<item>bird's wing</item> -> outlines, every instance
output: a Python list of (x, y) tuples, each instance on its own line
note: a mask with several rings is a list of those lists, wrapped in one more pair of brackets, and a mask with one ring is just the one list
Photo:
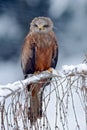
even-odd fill
[(56, 38), (54, 38), (53, 43), (54, 41), (53, 51), (51, 64), (51, 67), (55, 68), (58, 60), (58, 46)]
[(33, 74), (35, 70), (35, 46), (34, 42), (31, 38), (31, 36), (27, 36), (27, 38), (26, 38), (22, 49), (21, 60), (21, 64), (23, 71), (25, 79), (27, 76), (27, 74)]

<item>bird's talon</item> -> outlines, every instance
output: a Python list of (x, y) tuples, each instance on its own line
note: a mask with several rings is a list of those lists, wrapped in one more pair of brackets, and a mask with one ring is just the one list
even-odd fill
[(36, 75), (40, 73), (39, 71), (35, 71), (34, 74)]
[(51, 66), (48, 70), (48, 72), (52, 73), (52, 69)]

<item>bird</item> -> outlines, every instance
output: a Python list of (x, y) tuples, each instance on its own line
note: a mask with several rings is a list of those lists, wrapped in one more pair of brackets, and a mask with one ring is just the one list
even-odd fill
[[(30, 28), (28, 33), (24, 40), (23, 47), (22, 45), (21, 60), (21, 65), (24, 77), (25, 80), (27, 78), (29, 74), (36, 74), (41, 72), (47, 70), (50, 72), (51, 72), (52, 68), (55, 68), (57, 64), (58, 58), (58, 45), (56, 35), (53, 30), (53, 24), (52, 20), (48, 17), (38, 16), (40, 17), (35, 17), (30, 24)], [(37, 83), (39, 84), (33, 84), (33, 83), (28, 86), (28, 91), (31, 91), (30, 104), (29, 113), (29, 117), (31, 124), (33, 124), (39, 119), (42, 117), (42, 95), (39, 96), (40, 92), (40, 90), (43, 86), (45, 84), (41, 83), (43, 84)]]

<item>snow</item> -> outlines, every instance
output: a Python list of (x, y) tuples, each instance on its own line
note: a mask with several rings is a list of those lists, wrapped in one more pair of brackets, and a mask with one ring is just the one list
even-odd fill
[(13, 83), (9, 83), (6, 85), (0, 85), (0, 96), (3, 96), (1, 97), (8, 95), (9, 93), (17, 91), (19, 89), (21, 89), (22, 91), (23, 87), (32, 82), (36, 82), (37, 81), (41, 79), (39, 78), (44, 78), (45, 76), (45, 78), (53, 75), (54, 76), (61, 76), (58, 74), (64, 74), (65, 76), (68, 75), (73, 74), (77, 74), (82, 73), (83, 75), (83, 73), (87, 74), (87, 64), (83, 63), (84, 64), (72, 65), (66, 65), (62, 66), (62, 71), (60, 72), (59, 73), (56, 69), (55, 71), (52, 67), (52, 75), (49, 75), (51, 74), (47, 71), (44, 72), (38, 75), (33, 75), (27, 79), (25, 80), (23, 80), (17, 81)]
[(14, 82), (15, 83), (9, 83), (6, 85), (0, 85), (0, 97), (8, 97), (8, 95), (9, 95), (20, 90), (21, 92), (24, 88), (24, 86), (25, 88), (27, 84), (28, 86), (28, 84), (36, 82), (41, 79), (46, 78), (50, 76), (50, 73), (46, 71), (44, 72), (40, 73), (42, 74), (37, 75), (33, 75), (27, 79)]
[(81, 73), (87, 73), (87, 64), (83, 63), (84, 64), (73, 65), (67, 66), (69, 65), (64, 65), (62, 68), (62, 70), (64, 74), (73, 74), (71, 73), (75, 74), (78, 73), (76, 74)]
[[(9, 83), (6, 85), (0, 85), (0, 102), (4, 101), (4, 97), (7, 98), (7, 99), (6, 106), (9, 106), (10, 101), (11, 103), (10, 96), (11, 94), (15, 92), (15, 93), (19, 91), (23, 91), (23, 88), (27, 86), (26, 85), (32, 82), (35, 82), (41, 79), (41, 78), (53, 76), (55, 77), (56, 76), (61, 76), (61, 79), (63, 76), (63, 78), (73, 73), (73, 74), (77, 75), (75, 74), (80, 74), (80, 73), (84, 74), (84, 71), (87, 75), (87, 64), (83, 63), (84, 64), (70, 65), (66, 65), (62, 66), (62, 70), (59, 72), (58, 70), (54, 70), (52, 67), (52, 73), (50, 73), (47, 71), (44, 72), (39, 74), (40, 75), (32, 75), (28, 77), (30, 78), (23, 80), (17, 81), (13, 83)], [(47, 114), (50, 126), (51, 126), (52, 130), (54, 130), (55, 126), (56, 112), (56, 106), (59, 110), (60, 107), (61, 106), (57, 106), (57, 99), (58, 101), (59, 102), (61, 102), (61, 100), (56, 98), (56, 91), (54, 91), (47, 97), (46, 104), (47, 104), (49, 100), (49, 104), (47, 110)], [(73, 98), (77, 114), (78, 116), (78, 117), (79, 124), (82, 118), (81, 129), (85, 129), (85, 115), (80, 101), (77, 93), (75, 92), (77, 91), (73, 91)], [(68, 110), (69, 108), (68, 116), (69, 128), (72, 128), (69, 130), (71, 130), (75, 129), (76, 125), (76, 123), (74, 119), (73, 121), (74, 117), (75, 119), (72, 105), (72, 99), (69, 98), (69, 103)], [(49, 94), (50, 91), (56, 87), (55, 86), (55, 85), (51, 87), (51, 90), (50, 89), (50, 86), (48, 86), (45, 90), (45, 95)], [(60, 84), (57, 89), (58, 89), (60, 98), (62, 99), (63, 93), (61, 89), (61, 84)], [(57, 123), (58, 125), (61, 129), (62, 130), (61, 121), (59, 117), (59, 116), (58, 114), (58, 120), (57, 118), (58, 122)], [(65, 82), (62, 87), (63, 87), (67, 84)], [(67, 89), (67, 87), (63, 88), (63, 89)], [(59, 114), (61, 113), (58, 111), (57, 111), (58, 113)], [(23, 100), (25, 99), (22, 96)], [(21, 126), (22, 128), (22, 125), (20, 122)], [(80, 115), (78, 114), (81, 113)], [(64, 91), (66, 90), (62, 90)], [(10, 97), (8, 98), (6, 97)], [(60, 103), (58, 103), (59, 105)], [(61, 75), (62, 74), (64, 75)]]

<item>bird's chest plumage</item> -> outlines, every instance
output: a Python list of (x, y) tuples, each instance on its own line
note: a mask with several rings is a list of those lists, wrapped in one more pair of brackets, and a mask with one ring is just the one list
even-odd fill
[(36, 51), (35, 56), (35, 70), (37, 71), (41, 71), (46, 70), (51, 66), (52, 54), (52, 47), (50, 39), (49, 39), (45, 37), (44, 38), (40, 37), (39, 36), (39, 40), (37, 42), (35, 50)]

